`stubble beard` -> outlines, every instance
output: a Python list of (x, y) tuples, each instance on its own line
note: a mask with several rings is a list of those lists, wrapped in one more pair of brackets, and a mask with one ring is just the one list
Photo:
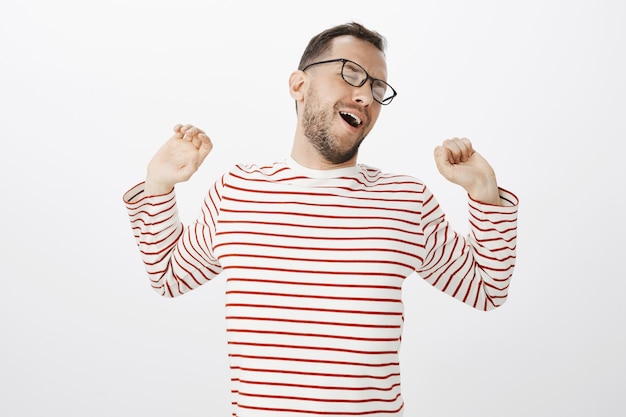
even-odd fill
[[(314, 147), (325, 160), (333, 164), (341, 164), (350, 160), (356, 156), (359, 148), (366, 136), (366, 133), (349, 148), (342, 151), (339, 140), (332, 134), (330, 130), (333, 118), (336, 113), (337, 109), (333, 107), (332, 111), (322, 111), (319, 106), (308, 104), (303, 111), (303, 122), (304, 133)], [(308, 97), (314, 97), (314, 102), (319, 103), (315, 94), (311, 90)]]

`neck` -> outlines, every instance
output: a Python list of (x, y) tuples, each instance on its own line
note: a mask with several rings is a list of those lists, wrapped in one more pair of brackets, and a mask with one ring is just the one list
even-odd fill
[(294, 141), (292, 149), (291, 156), (297, 163), (309, 169), (324, 170), (352, 167), (356, 165), (358, 155), (355, 155), (354, 158), (342, 163), (333, 163), (326, 160), (310, 142), (306, 137), (297, 135)]

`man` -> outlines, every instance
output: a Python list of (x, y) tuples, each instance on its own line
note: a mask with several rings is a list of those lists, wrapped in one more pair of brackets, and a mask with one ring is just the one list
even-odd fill
[(468, 139), (449, 139), (435, 149), (436, 165), (446, 179), (463, 187), (469, 195), (470, 235), (464, 238), (452, 230), (433, 195), (420, 181), (410, 176), (385, 173), (357, 162), (358, 147), (374, 126), (383, 105), (389, 104), (397, 93), (388, 85), (383, 37), (354, 22), (330, 28), (311, 39), (298, 68), (289, 79), (290, 94), (296, 103), (297, 123), (291, 157), (269, 165), (238, 165), (211, 186), (198, 219), (185, 228), (177, 217), (174, 184), (188, 180), (212, 149), (210, 138), (198, 127), (177, 125), (172, 136), (150, 161), (145, 182), (134, 187), (124, 195), (134, 233), (154, 289), (167, 298), (184, 294), (222, 273), (227, 281), (226, 318), (234, 417), (392, 416), (403, 416), (398, 355), (403, 317), (401, 290), (404, 279), (415, 272), (435, 287), (479, 310), (490, 310), (504, 303), (515, 262), (517, 197), (498, 187), (492, 167), (476, 152)]

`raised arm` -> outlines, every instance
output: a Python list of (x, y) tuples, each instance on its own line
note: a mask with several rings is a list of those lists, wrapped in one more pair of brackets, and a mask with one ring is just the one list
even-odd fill
[(174, 134), (156, 153), (149, 163), (145, 182), (138, 184), (125, 193), (124, 199), (135, 238), (153, 288), (163, 296), (174, 297), (185, 293), (205, 283), (221, 272), (221, 266), (213, 254), (211, 242), (215, 231), (212, 219), (216, 217), (217, 209), (215, 203), (219, 198), (215, 186), (208, 192), (200, 217), (190, 226), (185, 228), (179, 219), (174, 190), (174, 185), (187, 180), (195, 173), (212, 148), (211, 142), (206, 134), (199, 129), (189, 125), (177, 125), (174, 129)]
[(498, 187), (493, 169), (481, 155), (474, 151), (469, 140), (454, 138), (445, 141), (435, 149), (435, 161), (440, 172), (448, 180), (463, 187), (469, 195), (469, 217), (470, 233), (466, 237), (458, 235), (450, 226), (436, 199), (427, 191), (423, 213), (422, 224), (425, 240), (425, 261), (417, 271), (429, 284), (479, 310), (490, 310), (501, 305), (506, 301), (516, 259), (517, 213), (518, 198), (508, 191)]

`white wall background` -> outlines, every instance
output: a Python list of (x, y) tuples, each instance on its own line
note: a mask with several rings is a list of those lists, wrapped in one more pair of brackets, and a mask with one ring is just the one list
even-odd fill
[(290, 151), (296, 117), (286, 82), (310, 36), (332, 25), (356, 19), (388, 37), (389, 81), (400, 93), (362, 147), (360, 160), (387, 170), (413, 174), (429, 184), (459, 231), (465, 231), (465, 195), (440, 179), (431, 157), (432, 148), (448, 136), (467, 136), (492, 163), (502, 184), (520, 196), (518, 264), (507, 305), (489, 314), (479, 313), (435, 291), (414, 275), (405, 286), (406, 324), (402, 350), (403, 387), (407, 416), (623, 416), (626, 381), (626, 274), (624, 270), (624, 141), (626, 137), (626, 3), (618, 0), (436, 1), (374, 1), (338, 2), (131, 0), (83, 1), (3, 0), (0, 6), (0, 220), (0, 416), (227, 416), (229, 399), (223, 315), (223, 280), (219, 279), (177, 300), (160, 299), (149, 287), (121, 200), (124, 191), (142, 179), (149, 159), (178, 122), (198, 124), (211, 135), (216, 148), (192, 181), (177, 188), (183, 220), (192, 221), (211, 182), (233, 163), (282, 159)]

